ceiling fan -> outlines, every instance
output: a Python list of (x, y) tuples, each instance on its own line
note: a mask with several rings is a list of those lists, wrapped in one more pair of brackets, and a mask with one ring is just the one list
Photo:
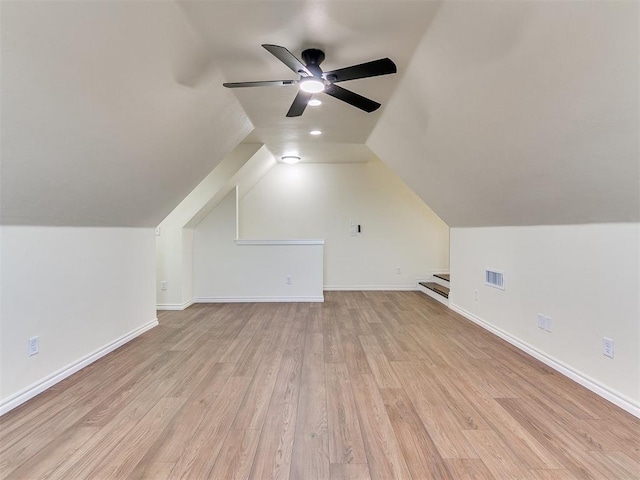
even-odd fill
[(302, 52), (303, 63), (284, 47), (270, 44), (261, 45), (301, 77), (297, 80), (282, 80), (224, 83), (223, 86), (230, 88), (270, 86), (286, 86), (295, 85), (299, 86), (299, 90), (286, 116), (291, 117), (301, 116), (313, 94), (323, 92), (331, 96), (369, 113), (378, 109), (382, 104), (336, 85), (336, 83), (350, 80), (397, 73), (397, 67), (389, 58), (385, 58), (326, 72), (321, 71), (320, 65), (325, 58), (324, 52), (317, 49), (307, 49)]

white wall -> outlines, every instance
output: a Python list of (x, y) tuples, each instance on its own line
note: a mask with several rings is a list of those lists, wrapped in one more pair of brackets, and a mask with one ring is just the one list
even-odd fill
[[(448, 226), (381, 162), (375, 158), (366, 163), (276, 165), (240, 202), (240, 238), (325, 238), (325, 267), (324, 284), (326, 289), (352, 289), (415, 288), (417, 277), (427, 277), (431, 270), (443, 270), (449, 267)], [(362, 233), (356, 236), (350, 234), (350, 220), (362, 226)], [(399, 266), (401, 274), (395, 273)]]
[[(284, 241), (277, 245), (254, 244), (250, 245), (236, 243), (237, 191), (233, 190), (194, 228), (193, 249), (194, 290), (196, 302), (243, 301), (323, 301), (323, 247), (320, 241), (309, 244), (288, 244)], [(286, 276), (291, 278), (290, 285), (285, 282)]]
[[(476, 228), (451, 228), (451, 301), (454, 308), (468, 313), (581, 376), (604, 389), (605, 396), (635, 406), (637, 415), (640, 411), (640, 224), (593, 224), (592, 225)], [(502, 291), (484, 285), (484, 268), (504, 270), (506, 290)], [(615, 357), (611, 359), (602, 355), (602, 340), (605, 336), (615, 340)], [(539, 312), (552, 318), (552, 333), (538, 328), (536, 317)], [(477, 289), (480, 300), (473, 299)]]
[[(157, 277), (157, 301), (159, 309), (183, 309), (193, 301), (193, 228), (237, 185), (241, 185), (243, 189), (248, 189), (276, 163), (273, 155), (261, 144), (240, 144), (191, 192), (174, 209), (160, 224), (160, 234), (156, 239)], [(161, 283), (166, 281), (167, 289), (162, 291)]]
[[(86, 361), (93, 359), (156, 324), (155, 293), (154, 230), (150, 228), (22, 227), (3, 225), (0, 229), (1, 241), (1, 257), (0, 384), (0, 412), (6, 411), (71, 373)], [(40, 352), (33, 357), (27, 357), (27, 339), (38, 335)]]

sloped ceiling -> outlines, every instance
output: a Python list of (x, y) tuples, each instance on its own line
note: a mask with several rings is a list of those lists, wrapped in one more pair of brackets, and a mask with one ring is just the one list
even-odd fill
[[(364, 143), (381, 112), (368, 115), (330, 98), (321, 108), (295, 120), (284, 118), (296, 89), (235, 92), (221, 86), (224, 81), (257, 78), (296, 78), (294, 74), (259, 45), (270, 42), (285, 45), (298, 55), (304, 47), (312, 45), (326, 50), (325, 68), (337, 68), (390, 55), (404, 71), (414, 49), (440, 4), (436, 2), (386, 1), (212, 1), (208, 2), (154, 1), (147, 2), (110, 0), (95, 2), (2, 2), (2, 224), (155, 226), (241, 141), (266, 144), (275, 155), (298, 153), (307, 161), (366, 161), (373, 155)], [(350, 88), (385, 103), (400, 77), (396, 76), (350, 82)], [(322, 128), (322, 139), (309, 139), (310, 128)]]
[[(276, 1), (213, 1), (205, 2), (169, 1), (147, 2), (2, 2), (1, 176), (1, 223), (52, 225), (156, 226), (240, 141), (264, 143), (277, 157), (295, 148), (307, 161), (365, 161), (374, 152), (409, 184), (450, 226), (551, 224), (640, 220), (638, 62), (638, 3), (634, 1), (599, 2), (479, 1)], [(292, 73), (260, 47), (261, 42), (284, 45), (297, 55), (309, 45), (326, 50), (325, 70), (388, 56), (398, 64), (399, 75), (350, 82), (347, 87), (384, 103), (382, 109), (369, 115), (332, 100), (294, 120), (283, 117), (296, 91), (281, 89), (226, 90), (223, 81), (293, 78)], [(311, 127), (325, 131), (321, 138), (308, 138)]]
[(640, 221), (640, 137), (638, 1), (596, 2), (445, 2), (424, 36), (407, 71), (367, 143), (449, 226), (560, 224)]
[[(268, 43), (284, 46), (300, 59), (304, 48), (320, 48), (327, 55), (321, 67), (326, 71), (386, 57), (393, 59), (400, 74), (344, 82), (340, 85), (385, 105), (407, 68), (414, 50), (440, 6), (440, 1), (393, 0), (377, 1), (317, 1), (270, 0), (266, 1), (236, 1), (179, 2), (186, 17), (201, 36), (211, 57), (227, 81), (293, 80), (299, 77), (260, 45)], [(301, 117), (289, 118), (285, 116), (297, 92), (295, 87), (247, 88), (233, 90), (255, 128), (247, 141), (265, 143), (277, 159), (286, 154), (300, 155), (303, 162), (367, 162), (373, 155), (364, 144), (380, 116), (381, 111), (368, 114), (324, 94), (315, 95), (324, 103), (319, 107), (308, 107)], [(308, 132), (315, 129), (322, 130), (322, 137), (311, 137)]]
[(174, 2), (2, 2), (2, 93), (1, 200), (2, 224), (118, 226), (156, 226), (252, 129), (251, 123), (233, 94), (219, 86), (223, 81), (215, 65), (207, 61), (206, 81), (194, 86), (190, 78), (206, 56), (206, 48)]

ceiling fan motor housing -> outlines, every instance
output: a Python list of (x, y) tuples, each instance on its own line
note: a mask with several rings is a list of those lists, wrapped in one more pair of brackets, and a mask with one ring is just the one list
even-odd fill
[(324, 52), (318, 49), (307, 49), (302, 52), (302, 58), (306, 65), (307, 69), (311, 72), (313, 76), (320, 77), (322, 76), (322, 69), (318, 66), (324, 61), (325, 57)]

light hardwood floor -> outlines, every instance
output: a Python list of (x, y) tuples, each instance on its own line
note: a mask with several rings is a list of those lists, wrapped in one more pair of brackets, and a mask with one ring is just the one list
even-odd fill
[(343, 480), (378, 479), (544, 479), (640, 479), (640, 421), (418, 292), (327, 292), (325, 304), (246, 304), (196, 305), (182, 312), (159, 312), (159, 326), (0, 418), (0, 477), (15, 479), (261, 479), (320, 479)]

